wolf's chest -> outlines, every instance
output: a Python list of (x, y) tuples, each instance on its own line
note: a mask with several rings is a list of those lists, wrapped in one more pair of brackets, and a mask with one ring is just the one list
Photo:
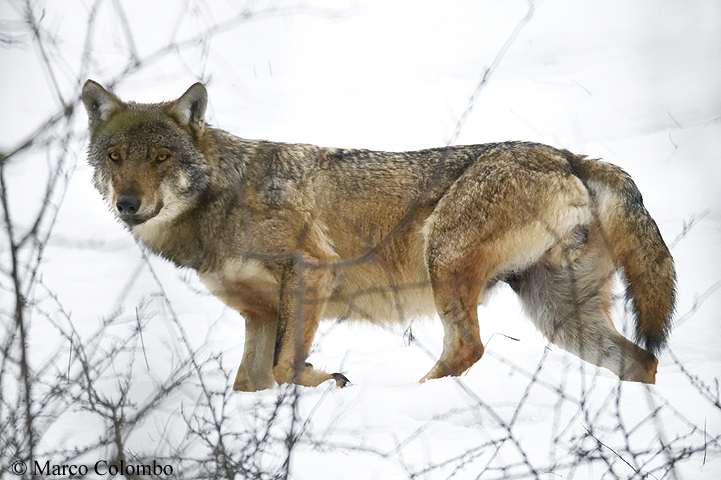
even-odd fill
[(278, 280), (260, 261), (246, 258), (232, 258), (227, 260), (216, 270), (199, 274), (200, 279), (212, 293), (229, 306), (243, 313), (254, 309), (260, 306), (271, 306), (277, 309), (279, 299), (280, 287)]

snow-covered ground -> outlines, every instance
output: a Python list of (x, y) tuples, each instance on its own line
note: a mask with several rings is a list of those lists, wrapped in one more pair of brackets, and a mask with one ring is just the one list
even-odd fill
[[(28, 309), (30, 364), (40, 379), (33, 394), (46, 396), (52, 384), (83, 377), (78, 344), (98, 367), (95, 387), (111, 404), (128, 390), (122, 413), (127, 424), (174, 375), (188, 375), (137, 422), (121, 429), (127, 456), (163, 459), (182, 478), (190, 478), (191, 458), (220, 458), (218, 436), (208, 427), (218, 425), (231, 458), (248, 457), (243, 468), (282, 471), (289, 431), (296, 435), (289, 466), (291, 479), (600, 478), (721, 478), (721, 411), (718, 382), (721, 371), (721, 191), (721, 4), (715, 1), (638, 0), (634, 1), (517, 0), (232, 2), (217, 1), (87, 1), (39, 2), (31, 12), (42, 28), (39, 35), (22, 34), (24, 7), (1, 1), (0, 29), (19, 41), (0, 44), (0, 152), (8, 155), (62, 107), (60, 97), (78, 108), (67, 126), (62, 122), (44, 132), (52, 147), (39, 145), (11, 157), (3, 173), (17, 240), (29, 229), (43, 204), (48, 175), (61, 157), (57, 138), (70, 131), (62, 177), (49, 202), (55, 223), (42, 222), (40, 232), (51, 231), (36, 278), (23, 271), (33, 306)], [(675, 258), (679, 281), (677, 316), (669, 347), (661, 357), (656, 386), (628, 384), (549, 345), (524, 317), (510, 289), (500, 289), (479, 312), (487, 355), (462, 377), (417, 384), (441, 352), (442, 328), (437, 322), (414, 322), (412, 343), (403, 332), (360, 324), (322, 326), (310, 361), (320, 368), (346, 373), (352, 387), (285, 388), (250, 394), (204, 395), (230, 385), (242, 353), (244, 322), (205, 290), (193, 272), (180, 271), (160, 259), (147, 257), (107, 210), (91, 184), (91, 173), (83, 158), (85, 117), (77, 97), (85, 78), (118, 85), (113, 89), (123, 100), (156, 101), (177, 98), (193, 81), (204, 80), (210, 95), (208, 122), (242, 137), (394, 151), (518, 139), (542, 142), (613, 162), (633, 175)], [(92, 463), (113, 455), (113, 446), (97, 445), (78, 459), (66, 452), (91, 446), (110, 431), (112, 420), (84, 407), (90, 396), (72, 388), (78, 397), (39, 419), (35, 456)], [(0, 249), (0, 311), (10, 339), (15, 297), (11, 281), (6, 230)], [(5, 371), (2, 384), (3, 405), (20, 395)], [(189, 348), (203, 364), (201, 377), (187, 361)], [(268, 430), (271, 438), (252, 451), (252, 437)], [(26, 243), (21, 258), (30, 264), (37, 253)], [(623, 329), (623, 304), (617, 305), (615, 315)], [(489, 67), (487, 82), (476, 88)], [(90, 11), (98, 15), (89, 28)]]

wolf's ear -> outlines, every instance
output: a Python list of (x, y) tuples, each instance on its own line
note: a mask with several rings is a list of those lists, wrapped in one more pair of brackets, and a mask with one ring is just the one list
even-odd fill
[(118, 97), (104, 89), (100, 84), (92, 80), (87, 80), (82, 90), (82, 100), (87, 111), (91, 130), (101, 122), (107, 121), (112, 115), (124, 108), (124, 105)]
[(170, 112), (178, 121), (183, 126), (189, 127), (192, 132), (199, 136), (203, 131), (205, 124), (204, 118), (207, 105), (207, 92), (203, 84), (198, 82), (191, 86), (179, 99), (172, 103), (170, 108)]

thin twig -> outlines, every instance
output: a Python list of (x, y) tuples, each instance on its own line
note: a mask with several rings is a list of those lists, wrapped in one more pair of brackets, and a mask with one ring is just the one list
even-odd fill
[(142, 329), (142, 326), (139, 317), (138, 308), (136, 307), (135, 309), (138, 326), (139, 336), (140, 336), (142, 349), (146, 365), (147, 371), (150, 371), (149, 363), (147, 358)]

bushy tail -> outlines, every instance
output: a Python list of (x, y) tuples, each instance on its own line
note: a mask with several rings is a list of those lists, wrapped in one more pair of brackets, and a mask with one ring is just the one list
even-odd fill
[(654, 354), (665, 346), (675, 305), (676, 289), (676, 275), (672, 257), (654, 221), (644, 206), (641, 194), (630, 176), (618, 167), (604, 162), (568, 155), (569, 161), (574, 172), (584, 183), (591, 193), (598, 218), (616, 262), (622, 268), (627, 285), (626, 294), (632, 305), (636, 318), (636, 341)]

